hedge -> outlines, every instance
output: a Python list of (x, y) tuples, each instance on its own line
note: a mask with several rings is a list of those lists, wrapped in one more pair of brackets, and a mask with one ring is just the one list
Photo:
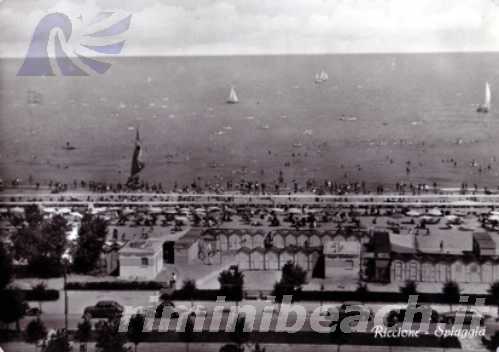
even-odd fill
[[(336, 301), (340, 302), (347, 301), (372, 302), (387, 303), (408, 302), (408, 296), (398, 292), (362, 292), (340, 291), (302, 291), (297, 294), (295, 298), (298, 301)], [(449, 300), (447, 296), (441, 293), (418, 293), (418, 302), (422, 303), (453, 304), (457, 303)], [(499, 302), (495, 302), (490, 295), (479, 295), (469, 294), (469, 304), (473, 304), (477, 298), (483, 298), (487, 304), (493, 305), (497, 305)]]
[[(381, 303), (388, 303), (407, 302), (409, 297), (399, 292), (363, 292), (341, 291), (302, 291), (295, 294), (294, 301), (314, 301), (318, 302), (325, 301), (341, 302), (350, 301)], [(91, 290), (95, 291), (106, 290), (150, 290), (154, 291), (169, 288), (165, 283), (153, 281), (102, 281), (100, 282), (70, 282), (65, 286), (69, 290)], [(446, 295), (439, 293), (418, 293), (418, 303), (454, 304), (458, 302), (451, 302)], [(219, 290), (198, 289), (193, 292), (192, 300), (211, 301), (215, 301), (221, 294)], [(474, 304), (477, 298), (483, 298), (486, 304), (493, 305), (499, 305), (499, 302), (493, 300), (492, 296), (486, 295), (467, 295), (469, 298), (469, 304)], [(191, 300), (180, 289), (171, 293), (171, 299), (176, 300)], [(256, 298), (258, 294), (251, 297)]]
[(29, 289), (15, 289), (16, 293), (17, 291), (25, 301), (56, 301), (59, 299), (60, 295), (59, 291), (54, 289), (46, 289), (42, 291), (40, 291)]
[(163, 289), (169, 287), (164, 283), (153, 281), (99, 281), (97, 282), (69, 282), (65, 285), (67, 290), (97, 290), (95, 291), (104, 290), (158, 290)]

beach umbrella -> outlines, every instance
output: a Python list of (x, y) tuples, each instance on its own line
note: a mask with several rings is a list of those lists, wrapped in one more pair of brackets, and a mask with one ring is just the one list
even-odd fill
[(417, 217), (421, 215), (421, 213), (413, 209), (409, 210), (406, 214), (408, 216), (413, 217)]
[(15, 207), (10, 209), (10, 212), (16, 214), (24, 214), (25, 211), (24, 208), (19, 207)]
[(493, 215), (489, 216), (488, 220), (490, 221), (499, 222), (499, 215)]
[(179, 222), (186, 223), (188, 222), (188, 218), (185, 216), (178, 216), (178, 215), (174, 217), (174, 220)]
[(211, 206), (209, 207), (208, 208), (208, 212), (217, 212), (221, 210), (219, 207), (215, 206)]
[(188, 214), (190, 211), (190, 209), (185, 207), (183, 209), (182, 207), (179, 211), (180, 214)]
[(428, 215), (432, 216), (439, 217), (443, 215), (441, 211), (437, 208), (433, 208), (428, 211)]
[(225, 207), (225, 212), (233, 214), (236, 214), (237, 213), (235, 209), (229, 207)]
[(71, 213), (71, 209), (67, 208), (60, 208), (55, 211), (59, 214), (69, 214)]
[(128, 207), (124, 208), (122, 212), (124, 216), (125, 215), (129, 215), (135, 213), (135, 210), (132, 209)]
[(159, 207), (149, 207), (148, 210), (149, 213), (154, 214), (162, 213), (162, 209)]

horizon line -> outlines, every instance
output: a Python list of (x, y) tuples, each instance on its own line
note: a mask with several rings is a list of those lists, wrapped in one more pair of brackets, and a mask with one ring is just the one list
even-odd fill
[[(210, 53), (200, 54), (161, 54), (141, 55), (137, 54), (119, 55), (105, 55), (91, 56), (91, 58), (167, 58), (190, 57), (229, 57), (270, 56), (322, 56), (345, 55), (391, 55), (440, 54), (495, 54), (499, 53), (499, 49), (497, 50), (468, 50), (464, 51), (454, 50), (449, 50), (411, 51), (374, 51), (356, 52), (352, 51), (338, 52), (324, 52), (302, 53), (297, 52), (287, 53), (228, 53), (226, 54), (220, 53), (208, 54)], [(26, 55), (18, 56), (6, 56), (0, 55), (0, 59), (25, 59)], [(71, 58), (79, 58), (75, 55), (67, 55)], [(45, 58), (45, 57), (40, 56), (38, 57), (33, 57), (34, 59)], [(50, 57), (54, 59), (57, 57)]]

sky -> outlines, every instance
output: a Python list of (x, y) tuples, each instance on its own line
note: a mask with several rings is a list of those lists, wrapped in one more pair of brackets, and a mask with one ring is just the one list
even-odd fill
[[(112, 11), (116, 13), (109, 20), (108, 25), (128, 14), (133, 14), (129, 31), (111, 39), (125, 40), (125, 46), (121, 54), (127, 56), (269, 54), (361, 53), (382, 52), (499, 51), (499, 0), (256, 0), (18, 0), (0, 0), (0, 57), (23, 57), (26, 53), (35, 28), (41, 19), (49, 13), (60, 12), (70, 17), (73, 27), (73, 34), (67, 43), (72, 49), (87, 40), (83, 35), (89, 30), (89, 22), (101, 11)], [(94, 37), (92, 44), (99, 44)]]

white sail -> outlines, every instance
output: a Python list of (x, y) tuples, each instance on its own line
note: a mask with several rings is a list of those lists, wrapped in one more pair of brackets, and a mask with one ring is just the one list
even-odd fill
[(316, 73), (315, 78), (316, 83), (320, 83), (328, 80), (328, 74), (323, 70), (322, 69), (320, 73)]
[(485, 87), (485, 98), (484, 107), (488, 109), (490, 109), (491, 101), (491, 95), (490, 86), (488, 82), (486, 82)]
[(329, 80), (328, 79), (328, 74), (323, 70), (322, 70), (320, 75), (320, 79), (323, 81)]
[(231, 88), (227, 102), (233, 104), (238, 103), (239, 101), (237, 94), (234, 87), (231, 87)]

